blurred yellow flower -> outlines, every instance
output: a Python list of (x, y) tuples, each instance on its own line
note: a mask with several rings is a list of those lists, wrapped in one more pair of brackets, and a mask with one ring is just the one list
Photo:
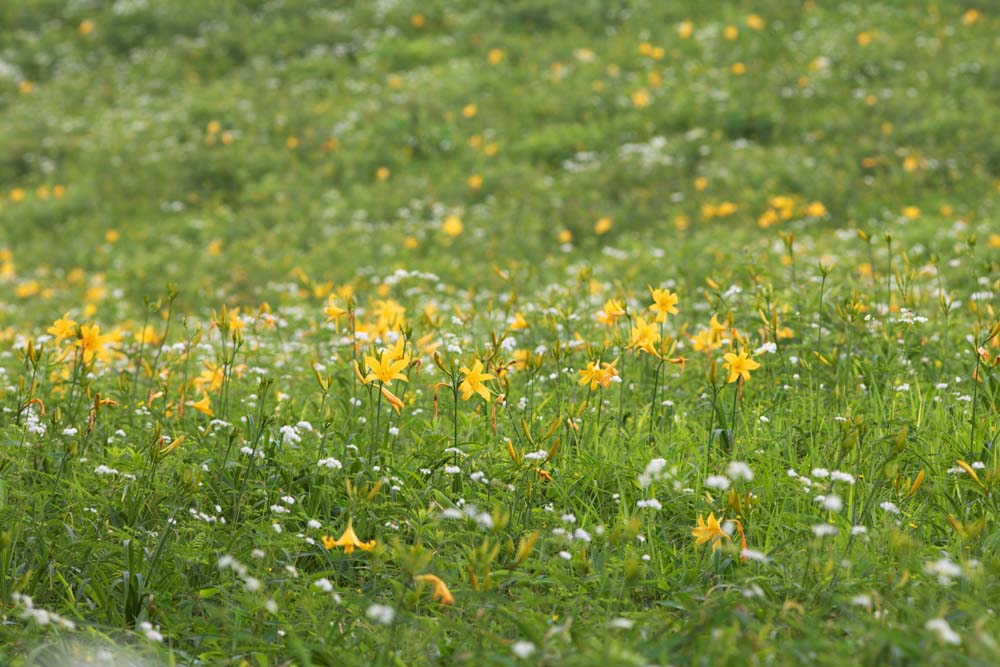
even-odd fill
[(631, 93), (631, 99), (634, 106), (639, 109), (645, 108), (650, 104), (651, 98), (649, 92), (645, 89), (641, 89)]
[(814, 201), (807, 206), (806, 213), (808, 216), (818, 218), (823, 217), (827, 214), (827, 210), (824, 204), (818, 201)]
[(482, 398), (488, 402), (490, 401), (490, 390), (482, 383), (486, 381), (494, 379), (493, 375), (487, 373), (483, 373), (483, 362), (477, 359), (474, 363), (472, 369), (462, 366), (459, 371), (465, 376), (459, 387), (463, 400), (469, 400), (473, 394), (479, 394)]
[(456, 237), (462, 234), (464, 227), (461, 219), (456, 215), (452, 214), (445, 217), (442, 226), (442, 230), (448, 237)]
[(420, 574), (413, 578), (417, 581), (430, 583), (433, 587), (432, 598), (438, 600), (443, 604), (454, 604), (455, 600), (444, 581), (436, 575), (432, 574)]
[(675, 305), (678, 303), (678, 297), (667, 288), (657, 289), (647, 285), (654, 303), (650, 306), (650, 311), (657, 313), (655, 320), (658, 324), (666, 322), (668, 314), (675, 315), (679, 312)]
[(745, 381), (750, 381), (750, 372), (755, 370), (761, 367), (759, 363), (749, 358), (748, 353), (745, 351), (740, 351), (738, 355), (734, 353), (727, 353), (723, 356), (724, 360), (724, 366), (729, 372), (727, 383), (732, 383), (738, 380)]
[(215, 414), (210, 405), (210, 399), (207, 393), (204, 393), (201, 399), (196, 402), (188, 402), (187, 405), (197, 411), (210, 417), (214, 417)]
[(614, 326), (620, 318), (626, 314), (626, 310), (622, 304), (614, 299), (608, 299), (602, 308), (597, 314), (597, 321), (607, 326)]
[(645, 318), (641, 315), (636, 317), (633, 325), (630, 331), (630, 340), (626, 347), (631, 350), (644, 351), (659, 358), (659, 354), (654, 346), (660, 341), (661, 337), (655, 323), (651, 321), (647, 322)]
[(71, 319), (67, 311), (61, 318), (56, 320), (46, 331), (55, 337), (55, 344), (57, 345), (64, 339), (74, 338), (77, 334), (77, 322)]
[(366, 551), (370, 551), (376, 546), (376, 540), (371, 540), (363, 543), (358, 537), (355, 532), (352, 525), (352, 518), (349, 517), (347, 527), (344, 532), (339, 538), (335, 539), (328, 536), (323, 536), (322, 540), (325, 548), (330, 549), (341, 546), (346, 554), (351, 554), (356, 548)]
[(105, 335), (100, 335), (100, 327), (97, 325), (89, 325), (85, 324), (80, 327), (79, 337), (74, 344), (82, 350), (84, 363), (89, 363), (96, 357), (100, 358), (102, 361), (110, 358), (110, 352), (107, 348), (108, 344), (112, 341), (113, 336), (109, 334)]
[(618, 360), (617, 358), (611, 362), (603, 362), (599, 368), (597, 362), (591, 361), (584, 370), (578, 371), (582, 378), (578, 381), (580, 385), (589, 385), (590, 390), (594, 390), (599, 386), (605, 389), (609, 388), (613, 378), (619, 376), (616, 367)]
[(711, 542), (713, 552), (719, 548), (723, 539), (731, 539), (722, 528), (718, 519), (714, 515), (712, 511), (706, 521), (701, 514), (697, 518), (697, 526), (690, 533), (696, 540), (696, 546), (699, 546), (707, 542)]

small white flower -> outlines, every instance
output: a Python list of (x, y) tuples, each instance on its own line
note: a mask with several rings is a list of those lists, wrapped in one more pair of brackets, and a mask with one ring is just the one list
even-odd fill
[(742, 479), (748, 481), (753, 480), (754, 474), (750, 467), (746, 463), (739, 461), (731, 461), (727, 468), (727, 475), (734, 480)]
[(378, 604), (371, 604), (366, 611), (366, 615), (369, 619), (387, 626), (392, 623), (395, 615), (395, 611), (393, 608), (386, 605)]
[(643, 472), (639, 477), (639, 483), (642, 488), (646, 488), (653, 482), (660, 479), (666, 466), (666, 460), (662, 458), (658, 458), (650, 461), (646, 466)]
[(891, 514), (899, 514), (900, 512), (899, 507), (894, 503), (889, 501), (885, 501), (880, 504), (880, 508), (887, 512)]
[(311, 529), (319, 529), (323, 526), (319, 521), (314, 519), (310, 519), (307, 523), (307, 526)]
[(726, 477), (722, 475), (712, 475), (707, 477), (704, 483), (706, 487), (714, 488), (725, 492), (730, 486), (730, 480)]
[(955, 645), (961, 644), (961, 636), (953, 630), (945, 619), (941, 618), (929, 619), (925, 624), (925, 629), (935, 633), (940, 641), (944, 643)]
[(927, 573), (937, 576), (939, 582), (943, 585), (950, 585), (953, 578), (958, 578), (963, 576), (963, 572), (960, 566), (951, 561), (946, 556), (936, 561), (932, 561), (925, 564), (924, 568)]
[[(839, 496), (830, 494), (832, 495), (825, 497), (822, 503), (824, 509), (835, 512), (839, 512), (843, 507), (843, 502)], [(816, 498), (819, 500), (820, 496)]]
[(571, 560), (573, 555), (569, 552), (564, 550), (560, 551), (558, 555), (565, 560)]
[(762, 552), (754, 549), (744, 548), (741, 552), (741, 557), (746, 560), (760, 562), (769, 562), (770, 558)]
[(855, 482), (855, 479), (853, 475), (837, 470), (835, 470), (830, 473), (831, 480), (836, 481), (844, 482), (852, 486)]
[(331, 582), (326, 578), (322, 578), (313, 582), (313, 586), (319, 589), (324, 592), (333, 592), (333, 586)]
[(834, 526), (829, 524), (817, 524), (811, 527), (816, 537), (834, 536), (838, 533), (838, 529)]
[(144, 621), (139, 624), (140, 629), (148, 640), (158, 642), (162, 642), (164, 638), (162, 634), (148, 621)]
[(529, 657), (536, 651), (536, 647), (532, 642), (524, 640), (520, 640), (511, 645), (511, 649), (515, 656), (522, 659), (525, 659)]
[(870, 595), (864, 594), (858, 594), (851, 598), (851, 603), (856, 606), (864, 607), (870, 609), (873, 605), (873, 601)]

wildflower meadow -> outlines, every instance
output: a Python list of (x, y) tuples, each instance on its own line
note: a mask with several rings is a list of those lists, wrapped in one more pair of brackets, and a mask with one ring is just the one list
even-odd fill
[(664, 0), (432, 0), (199, 2), (176, 0), (11, 0), (0, 4), (0, 665), (412, 666), (1000, 665), (1000, 211), (1000, 5), (988, 0), (774, 0), (699, 2)]

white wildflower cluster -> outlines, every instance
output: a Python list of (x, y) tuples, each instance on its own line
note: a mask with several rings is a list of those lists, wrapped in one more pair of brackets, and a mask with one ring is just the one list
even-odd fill
[(835, 512), (841, 511), (843, 507), (842, 499), (838, 495), (832, 494), (828, 495), (818, 495), (813, 498), (814, 502), (820, 504), (824, 510)]
[(640, 486), (645, 489), (649, 487), (652, 483), (665, 478), (669, 479), (672, 475), (672, 471), (666, 470), (666, 460), (662, 458), (657, 458), (650, 461), (646, 466), (643, 472), (638, 479)]
[(136, 476), (133, 474), (120, 472), (119, 470), (102, 464), (97, 466), (94, 471), (98, 476), (108, 476), (121, 477), (132, 481), (136, 480)]
[(341, 604), (342, 600), (339, 594), (334, 591), (334, 587), (331, 581), (324, 577), (313, 582), (312, 586), (317, 589), (325, 593), (331, 593), (331, 596), (337, 604)]
[(481, 512), (473, 505), (466, 505), (462, 503), (460, 508), (447, 508), (441, 512), (440, 517), (446, 519), (467, 519), (475, 521), (483, 530), (489, 530), (493, 528), (494, 522), (492, 515), (487, 512)]
[(953, 579), (964, 577), (964, 572), (960, 565), (956, 564), (946, 556), (937, 560), (925, 563), (924, 567), (924, 571), (929, 574), (937, 577), (939, 583), (945, 586), (951, 585)]
[(753, 481), (755, 475), (749, 465), (741, 461), (733, 461), (728, 464), (726, 475), (733, 480)]
[(331, 457), (327, 458), (324, 458), (317, 461), (317, 466), (321, 468), (325, 468), (333, 470), (337, 470), (342, 469), (342, 463), (338, 459)]
[(522, 659), (526, 659), (535, 653), (536, 647), (532, 642), (524, 640), (518, 640), (511, 645), (511, 649), (515, 656)]
[(255, 456), (261, 459), (265, 458), (265, 454), (261, 448), (257, 448), (255, 449), (248, 446), (244, 446), (239, 449), (241, 453), (247, 456)]
[(45, 436), (47, 430), (47, 426), (41, 419), (39, 415), (35, 410), (32, 403), (24, 412), (24, 424), (27, 432), (33, 435), (41, 437)]
[(215, 523), (226, 524), (226, 520), (222, 513), (222, 509), (220, 505), (215, 505), (214, 508), (216, 515), (212, 515), (194, 508), (189, 508), (187, 513), (195, 519), (207, 523)]
[(21, 618), (30, 619), (39, 625), (57, 625), (69, 630), (74, 630), (76, 626), (74, 622), (59, 615), (59, 614), (35, 607), (33, 601), (29, 596), (15, 592), (11, 597), (14, 603), (23, 607)]
[(226, 554), (219, 558), (217, 565), (218, 569), (223, 570), (231, 570), (243, 579), (245, 590), (249, 592), (259, 592), (263, 587), (262, 581), (250, 575), (247, 566), (243, 564), (230, 555)]
[(389, 606), (381, 604), (371, 604), (366, 611), (366, 616), (373, 621), (385, 625), (390, 625), (393, 621), (395, 617), (395, 610)]
[(898, 319), (894, 320), (906, 324), (925, 323), (929, 320), (927, 317), (917, 315), (911, 311), (905, 308), (900, 308)]
[(831, 471), (825, 468), (817, 467), (812, 469), (809, 476), (799, 474), (794, 468), (790, 468), (786, 471), (788, 477), (797, 481), (803, 485), (804, 490), (809, 491), (815, 483), (828, 481), (831, 483), (843, 483), (849, 485), (855, 484), (855, 477), (849, 473), (836, 470)]
[(280, 428), (281, 440), (282, 444), (295, 447), (300, 443), (302, 438), (297, 428), (291, 425), (285, 425)]
[(705, 479), (704, 484), (707, 487), (719, 490), (720, 491), (727, 491), (731, 485), (731, 482), (729, 478), (723, 475), (710, 475)]
[[(961, 475), (968, 474), (968, 471), (964, 468), (960, 466), (955, 466), (947, 469), (947, 474), (956, 475)], [(981, 461), (974, 461), (969, 466), (975, 470), (984, 470), (986, 467), (985, 463)]]
[(943, 618), (929, 619), (925, 624), (925, 629), (934, 633), (941, 642), (946, 644), (957, 645), (961, 644), (961, 636), (953, 630), (947, 621)]
[(820, 538), (837, 535), (839, 531), (835, 526), (829, 524), (821, 523), (812, 526), (812, 531), (816, 537)]
[(164, 638), (161, 632), (159, 632), (158, 627), (153, 626), (153, 624), (147, 621), (142, 621), (139, 625), (139, 629), (148, 640), (158, 642), (162, 642)]

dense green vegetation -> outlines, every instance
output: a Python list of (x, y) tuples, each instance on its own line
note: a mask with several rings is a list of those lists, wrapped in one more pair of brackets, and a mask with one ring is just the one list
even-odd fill
[(237, 3), (21, 0), (0, 5), (0, 657), (15, 664), (468, 665), (898, 664), (991, 665), (1000, 661), (998, 483), (1000, 191), (1000, 19), (991, 3), (837, 2), (705, 3), (547, 0), (336, 3), (307, 0)]

